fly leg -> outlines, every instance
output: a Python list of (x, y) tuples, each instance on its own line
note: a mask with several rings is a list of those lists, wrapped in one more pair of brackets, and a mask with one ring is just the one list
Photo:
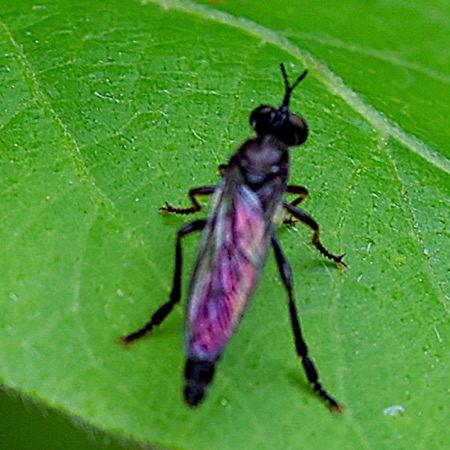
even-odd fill
[(294, 199), (295, 200), (289, 203), (293, 206), (296, 206), (300, 204), (309, 194), (308, 190), (304, 187), (302, 186), (292, 185), (288, 185), (286, 191), (286, 193), (297, 195), (298, 197)]
[(152, 331), (154, 327), (159, 325), (169, 314), (177, 303), (179, 303), (181, 296), (181, 285), (182, 263), (182, 252), (181, 241), (183, 237), (194, 232), (201, 231), (204, 227), (206, 223), (206, 219), (201, 219), (189, 223), (178, 230), (177, 236), (175, 256), (175, 268), (172, 289), (169, 300), (159, 307), (157, 311), (153, 314), (148, 322), (141, 328), (127, 335), (120, 338), (124, 344), (128, 344), (142, 337)]
[(229, 165), (230, 164), (220, 164), (218, 167), (219, 172), (222, 177), (223, 177)]
[(288, 212), (290, 214), (301, 222), (306, 225), (314, 231), (312, 243), (317, 249), (321, 253), (326, 257), (336, 262), (342, 267), (346, 267), (346, 264), (342, 260), (345, 254), (341, 254), (337, 255), (333, 254), (326, 249), (323, 245), (320, 240), (320, 231), (319, 226), (315, 220), (305, 212), (295, 206), (294, 202), (292, 203), (283, 202), (283, 206)]
[(201, 205), (198, 201), (196, 197), (199, 196), (203, 196), (212, 195), (217, 186), (204, 186), (191, 189), (188, 194), (190, 199), (193, 206), (188, 208), (181, 208), (175, 207), (171, 205), (166, 202), (164, 206), (159, 209), (162, 214), (172, 213), (179, 214), (183, 215), (196, 213), (202, 209)]
[[(306, 188), (302, 186), (292, 185), (288, 185), (285, 193), (297, 195), (297, 199), (296, 197), (291, 203), (290, 201), (290, 205), (295, 206), (299, 204), (307, 197), (309, 193), (307, 189)], [(290, 215), (284, 219), (283, 223), (287, 225), (294, 225), (296, 222), (292, 215)]]
[(304, 369), (308, 380), (313, 386), (314, 391), (327, 403), (333, 412), (342, 412), (343, 406), (334, 399), (324, 388), (319, 380), (318, 373), (314, 363), (310, 357), (307, 345), (303, 337), (299, 320), (294, 300), (293, 291), (293, 280), (291, 268), (282, 250), (277, 238), (274, 234), (272, 237), (272, 244), (281, 277), (288, 293), (289, 303), (289, 310), (297, 355), (301, 358)]

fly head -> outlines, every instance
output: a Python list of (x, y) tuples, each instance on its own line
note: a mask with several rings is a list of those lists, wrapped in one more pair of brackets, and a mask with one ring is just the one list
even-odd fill
[(258, 136), (272, 135), (288, 146), (298, 146), (306, 141), (308, 134), (308, 128), (305, 119), (299, 115), (290, 112), (289, 108), (290, 98), (294, 89), (307, 74), (306, 70), (300, 75), (292, 85), (290, 85), (284, 65), (280, 64), (285, 86), (285, 93), (282, 105), (278, 108), (268, 105), (261, 105), (254, 110), (250, 116), (250, 124)]

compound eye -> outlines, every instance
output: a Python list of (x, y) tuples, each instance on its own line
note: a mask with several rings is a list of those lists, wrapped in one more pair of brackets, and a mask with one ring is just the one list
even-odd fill
[(308, 130), (306, 122), (301, 116), (292, 113), (282, 108), (278, 109), (269, 105), (261, 105), (252, 112), (250, 116), (250, 124), (258, 136), (272, 135), (288, 146), (297, 146), (306, 141), (308, 134)]
[(289, 146), (298, 146), (305, 142), (308, 136), (308, 127), (306, 121), (300, 116), (296, 114), (290, 113), (288, 120), (286, 124), (286, 127), (283, 131), (283, 139), (285, 143)]
[(276, 108), (269, 105), (262, 105), (258, 107), (251, 113), (249, 121), (251, 126), (258, 136), (261, 136), (265, 134), (271, 133), (274, 114), (276, 113)]

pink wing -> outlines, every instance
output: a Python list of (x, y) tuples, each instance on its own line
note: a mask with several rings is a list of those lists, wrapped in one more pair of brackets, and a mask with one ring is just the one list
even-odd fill
[(201, 359), (214, 360), (218, 358), (239, 324), (256, 286), (260, 270), (264, 262), (269, 239), (272, 231), (272, 221), (265, 218), (263, 207), (257, 195), (245, 184), (229, 186), (224, 179), (211, 201), (211, 211), (203, 235), (191, 284), (187, 312), (187, 356)]

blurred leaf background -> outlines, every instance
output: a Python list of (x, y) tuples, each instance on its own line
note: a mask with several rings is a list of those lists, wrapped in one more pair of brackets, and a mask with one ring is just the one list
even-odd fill
[[(350, 1), (343, 3), (303, 1), (214, 1), (193, 3), (182, 1), (20, 1), (0, 4), (0, 207), (2, 254), (0, 261), (0, 380), (6, 392), (1, 399), (2, 442), (6, 448), (130, 448), (140, 444), (184, 449), (289, 448), (383, 449), (444, 448), (449, 439), (449, 251), (449, 58), (448, 41), (450, 5), (443, 1)], [(191, 412), (181, 403), (183, 307), (178, 308), (155, 334), (126, 351), (116, 344), (117, 337), (138, 327), (168, 295), (172, 277), (175, 230), (187, 220), (177, 217), (162, 218), (157, 211), (164, 201), (184, 205), (188, 188), (216, 182), (217, 168), (249, 136), (248, 115), (260, 103), (279, 104), (283, 96), (279, 62), (285, 62), (292, 77), (308, 67), (310, 74), (293, 96), (292, 109), (307, 118), (311, 131), (308, 143), (292, 152), (292, 183), (306, 185), (311, 193), (303, 207), (321, 223), (324, 244), (334, 252), (346, 251), (349, 269), (342, 272), (326, 262), (309, 246), (310, 232), (302, 226), (278, 232), (295, 275), (297, 299), (305, 334), (325, 385), (348, 409), (335, 418), (310, 391), (294, 352), (284, 291), (270, 255), (254, 302), (225, 355), (204, 406)], [(185, 285), (199, 238), (185, 239)], [(389, 416), (385, 408), (402, 406), (399, 416)], [(33, 401), (22, 408), (19, 397)]]

